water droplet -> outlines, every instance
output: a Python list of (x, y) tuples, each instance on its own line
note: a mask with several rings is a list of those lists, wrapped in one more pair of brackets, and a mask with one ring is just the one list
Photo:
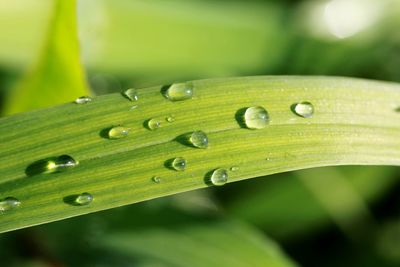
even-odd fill
[(125, 90), (123, 93), (123, 95), (131, 101), (133, 102), (138, 100), (139, 99), (138, 94), (136, 90), (137, 89), (132, 88)]
[(137, 108), (138, 106), (139, 105), (134, 105), (128, 110), (133, 110)]
[(178, 157), (174, 159), (173, 160), (171, 164), (172, 168), (178, 171), (184, 171), (186, 167), (186, 161), (185, 159), (181, 157)]
[(230, 169), (230, 171), (235, 172), (239, 170), (239, 166), (232, 166)]
[(74, 200), (74, 204), (76, 205), (80, 205), (81, 206), (90, 204), (93, 200), (94, 199), (92, 195), (89, 193), (86, 192), (76, 196)]
[(161, 178), (158, 176), (153, 176), (152, 179), (152, 181), (156, 183), (160, 183), (161, 182)]
[(161, 122), (159, 120), (155, 119), (151, 119), (147, 121), (147, 125), (148, 129), (152, 130), (156, 130), (156, 129), (160, 128), (161, 124)]
[(171, 115), (169, 116), (168, 116), (164, 119), (168, 122), (171, 123), (175, 121), (175, 117)]
[(219, 168), (219, 169), (214, 170), (211, 176), (210, 181), (213, 185), (217, 186), (221, 186), (228, 182), (228, 174), (226, 170), (224, 169)]
[(80, 104), (85, 104), (92, 101), (92, 98), (88, 96), (82, 96), (78, 98), (75, 101), (75, 103)]
[(190, 99), (193, 97), (193, 92), (194, 92), (192, 83), (175, 83), (165, 88), (163, 88), (162, 92), (164, 96), (168, 99), (172, 101), (180, 101)]
[(292, 106), (292, 111), (297, 115), (304, 118), (308, 118), (312, 117), (314, 113), (314, 109), (313, 105), (309, 102), (300, 102), (302, 103), (297, 103), (293, 105)]
[(116, 126), (111, 128), (108, 133), (108, 137), (111, 139), (120, 139), (125, 137), (129, 134), (130, 128), (125, 127), (121, 126)]
[(202, 131), (196, 131), (192, 133), (189, 138), (190, 143), (195, 147), (199, 148), (203, 148), (203, 149), (208, 147), (208, 138), (206, 134)]
[(78, 161), (74, 160), (71, 156), (67, 155), (61, 155), (63, 156), (49, 158), (37, 161), (28, 166), (25, 172), (26, 172), (27, 176), (31, 176), (43, 173), (51, 173), (63, 171), (74, 167), (78, 165), (79, 163)]
[(260, 129), (264, 128), (268, 125), (269, 121), (269, 117), (268, 113), (264, 108), (260, 106), (255, 106), (257, 107), (251, 107), (247, 108), (244, 114), (244, 118), (245, 122), (247, 128), (252, 129)]
[(14, 209), (20, 206), (21, 202), (17, 199), (13, 197), (8, 197), (0, 201), (0, 212), (6, 212), (6, 211)]

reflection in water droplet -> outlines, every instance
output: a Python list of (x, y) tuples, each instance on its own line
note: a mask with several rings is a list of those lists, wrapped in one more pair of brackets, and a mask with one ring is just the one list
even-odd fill
[(161, 178), (158, 176), (153, 176), (152, 179), (153, 182), (156, 183), (160, 183), (161, 182)]
[(118, 139), (126, 137), (129, 134), (130, 128), (125, 127), (121, 126), (115, 126), (117, 127), (113, 127), (109, 130), (108, 135), (109, 139)]
[(211, 184), (215, 185), (216, 186), (221, 186), (227, 183), (228, 179), (228, 174), (226, 170), (224, 169), (219, 168), (219, 169), (214, 170), (211, 176), (210, 180)]
[(203, 149), (208, 147), (208, 136), (202, 131), (196, 131), (192, 133), (189, 138), (189, 141), (194, 147), (201, 148)]
[(180, 101), (190, 99), (193, 97), (193, 92), (194, 92), (192, 83), (175, 83), (165, 88), (163, 88), (162, 92), (165, 97), (171, 101)]
[(246, 109), (244, 116), (245, 123), (247, 128), (252, 129), (260, 129), (264, 128), (268, 125), (269, 121), (269, 117), (268, 112), (262, 107), (259, 106), (255, 107), (250, 107)]
[(185, 159), (181, 157), (176, 157), (178, 158), (173, 159), (172, 164), (171, 163), (172, 168), (178, 171), (184, 171), (186, 167), (186, 161)]
[(147, 121), (147, 125), (148, 129), (152, 130), (156, 130), (156, 129), (160, 128), (161, 124), (161, 122), (159, 120), (155, 119), (151, 119)]
[(169, 116), (167, 116), (165, 120), (170, 123), (174, 122), (175, 121), (175, 117), (171, 115)]
[(62, 156), (44, 159), (33, 163), (27, 167), (25, 173), (26, 171), (27, 176), (31, 176), (44, 173), (51, 173), (63, 171), (74, 167), (78, 165), (80, 163), (71, 157), (72, 156), (66, 155), (62, 155)]
[(75, 101), (75, 103), (80, 104), (85, 104), (92, 101), (92, 98), (88, 96), (82, 96), (78, 98)]
[(79, 205), (81, 206), (90, 204), (93, 200), (93, 196), (89, 193), (86, 192), (79, 195), (78, 194), (74, 200), (74, 204)]
[(239, 167), (237, 166), (232, 166), (230, 169), (230, 171), (235, 172), (239, 170)]
[(138, 100), (139, 99), (138, 94), (136, 90), (137, 89), (132, 88), (125, 90), (123, 93), (123, 95), (131, 101), (133, 102)]
[(20, 206), (21, 202), (17, 199), (13, 197), (8, 197), (0, 201), (0, 212), (5, 212), (16, 208)]
[(304, 118), (308, 118), (312, 117), (314, 113), (314, 109), (313, 105), (309, 102), (300, 102), (302, 103), (297, 103), (293, 105), (292, 106), (292, 111), (297, 115)]

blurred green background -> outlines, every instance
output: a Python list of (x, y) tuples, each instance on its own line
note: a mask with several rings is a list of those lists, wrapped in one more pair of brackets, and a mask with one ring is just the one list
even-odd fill
[[(292, 266), (293, 262), (299, 266), (400, 266), (400, 178), (397, 168), (348, 166), (314, 169), (268, 176), (227, 185), (222, 188), (211, 188), (150, 201), (0, 235), (0, 266), (138, 266), (142, 267), (175, 266)], [(77, 26), (81, 59), (92, 93), (97, 95), (120, 91), (129, 87), (143, 87), (187, 80), (250, 75), (338, 75), (400, 82), (400, 0), (298, 0), (270, 1), (154, 0), (78, 0)], [(6, 107), (27, 101), (40, 103), (32, 108), (57, 104), (47, 94), (37, 89), (25, 97), (14, 93), (27, 73), (35, 73), (35, 64), (41, 56), (46, 58), (45, 40), (55, 39), (57, 32), (51, 29), (54, 0), (33, 0), (0, 1), (0, 84), (1, 108), (4, 115)], [(54, 87), (52, 91), (73, 101), (75, 92), (68, 83), (63, 86)], [(72, 72), (68, 67), (59, 66), (62, 75)], [(51, 85), (64, 82), (59, 77)], [(36, 89), (41, 87), (40, 78), (36, 83)], [(28, 111), (27, 106), (14, 111)], [(56, 68), (58, 61), (54, 61), (51, 69)]]

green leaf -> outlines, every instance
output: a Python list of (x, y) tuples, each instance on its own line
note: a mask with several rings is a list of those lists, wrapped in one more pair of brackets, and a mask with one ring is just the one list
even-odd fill
[(89, 93), (85, 80), (84, 74), (80, 64), (76, 20), (76, 5), (75, 0), (67, 1), (58, 0), (54, 2), (54, 16), (52, 21), (50, 21), (50, 27), (43, 51), (38, 61), (33, 67), (22, 82), (11, 92), (5, 104), (5, 113), (10, 114), (59, 104)]
[(198, 224), (194, 223), (165, 229), (167, 228), (146, 229), (141, 231), (131, 232), (119, 232), (105, 235), (100, 246), (105, 248), (109, 251), (115, 251), (124, 255), (128, 255), (137, 262), (137, 266), (150, 266), (183, 267), (187, 266), (200, 267), (206, 266), (215, 267), (236, 267), (247, 266), (280, 267), (297, 266), (288, 259), (274, 242), (264, 237), (256, 230), (246, 225), (236, 222), (221, 220), (222, 221)]
[[(210, 172), (218, 168), (230, 169), (233, 165), (239, 167), (237, 171), (228, 171), (229, 182), (275, 173), (318, 166), (355, 164), (368, 165), (398, 165), (400, 161), (400, 115), (397, 109), (400, 102), (400, 86), (396, 84), (344, 78), (310, 77), (250, 77), (195, 81), (187, 84), (194, 86), (194, 99), (174, 102), (167, 99), (160, 93), (164, 87), (155, 87), (138, 90), (139, 100), (133, 103), (118, 93), (102, 96), (86, 104), (70, 103), (56, 107), (8, 117), (0, 119), (0, 198), (15, 197), (21, 201), (20, 207), (3, 214), (0, 221), (0, 231), (6, 231), (87, 213), (208, 186)], [(67, 154), (81, 163), (67, 172), (33, 174), (28, 171), (40, 160)], [(244, 127), (241, 114), (243, 109), (252, 106), (263, 106), (269, 111), (270, 123), (264, 129), (252, 130)], [(208, 135), (209, 146), (206, 150), (190, 146), (181, 136), (201, 129)], [(309, 100), (316, 110), (311, 118), (304, 118), (294, 114), (291, 108), (293, 104)], [(130, 134), (125, 138), (110, 141), (104, 134), (109, 127), (120, 125), (130, 128)], [(68, 197), (88, 191), (95, 197), (91, 205), (81, 206), (69, 205)], [(187, 170), (179, 172), (166, 167), (171, 158), (184, 157), (187, 161)], [(146, 122), (152, 118), (161, 121), (161, 127), (153, 132), (146, 127)], [(153, 182), (154, 175), (162, 178), (160, 183)], [(170, 123), (165, 120), (172, 115), (176, 120)]]

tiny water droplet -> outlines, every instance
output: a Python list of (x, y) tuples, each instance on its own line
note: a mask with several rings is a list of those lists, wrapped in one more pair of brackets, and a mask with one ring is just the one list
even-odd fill
[(138, 106), (139, 105), (134, 105), (128, 110), (133, 110), (137, 108)]
[(132, 88), (128, 89), (123, 92), (123, 95), (131, 101), (133, 102), (138, 100), (139, 98), (138, 94), (136, 89)]
[(79, 195), (78, 194), (74, 200), (74, 204), (79, 205), (81, 206), (90, 204), (93, 200), (94, 199), (92, 195), (89, 193), (86, 192)]
[(162, 92), (165, 97), (171, 101), (180, 101), (190, 99), (193, 97), (193, 92), (194, 92), (192, 83), (174, 83), (167, 88)]
[(239, 170), (239, 167), (237, 166), (232, 166), (230, 169), (230, 171), (235, 172)]
[(219, 168), (219, 169), (214, 170), (211, 176), (210, 181), (213, 185), (217, 186), (221, 186), (227, 183), (228, 179), (228, 172), (224, 169)]
[(0, 201), (0, 212), (5, 212), (16, 208), (20, 206), (21, 202), (17, 199), (13, 197), (8, 197)]
[(292, 111), (297, 115), (304, 118), (308, 118), (312, 117), (314, 113), (314, 109), (313, 105), (309, 102), (300, 102), (302, 103), (297, 103), (293, 105), (292, 106)]
[(187, 163), (185, 159), (181, 157), (178, 157), (174, 159), (173, 160), (171, 164), (171, 165), (175, 170), (180, 171), (184, 171), (186, 167), (186, 163)]
[(160, 128), (161, 124), (161, 122), (159, 120), (155, 119), (150, 119), (149, 121), (148, 119), (147, 125), (148, 129), (152, 130), (156, 130), (156, 129)]
[(158, 176), (153, 176), (152, 179), (152, 181), (156, 183), (160, 183), (161, 182), (161, 178)]
[(196, 131), (192, 133), (189, 138), (190, 143), (195, 147), (204, 149), (208, 147), (208, 136), (202, 131)]
[(88, 96), (82, 96), (78, 98), (75, 101), (75, 103), (80, 104), (85, 104), (92, 101), (92, 98)]
[(121, 126), (116, 126), (111, 128), (108, 133), (109, 139), (120, 139), (125, 137), (129, 134), (130, 128), (125, 127)]
[(252, 129), (260, 129), (264, 128), (268, 125), (269, 121), (269, 117), (268, 113), (264, 108), (260, 106), (255, 106), (257, 107), (251, 107), (247, 108), (244, 114), (244, 118), (245, 122), (247, 128)]
[(164, 119), (168, 122), (171, 123), (175, 121), (175, 117), (171, 115), (169, 116), (168, 116)]

